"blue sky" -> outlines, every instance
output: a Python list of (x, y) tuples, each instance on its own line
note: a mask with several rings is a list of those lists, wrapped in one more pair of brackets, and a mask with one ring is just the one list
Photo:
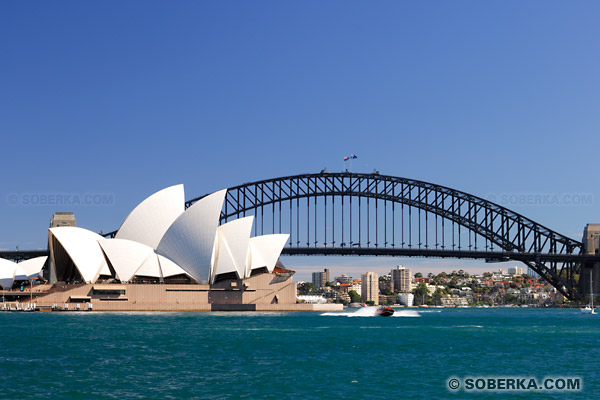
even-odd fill
[[(0, 248), (44, 248), (49, 220), (54, 211), (74, 210), (79, 225), (96, 231), (116, 229), (139, 200), (164, 187), (184, 182), (188, 198), (245, 182), (291, 174), (342, 169), (342, 156), (357, 153), (352, 170), (408, 177), (438, 183), (481, 196), (506, 196), (510, 208), (578, 240), (586, 223), (600, 221), (597, 155), (599, 150), (600, 104), (599, 2), (591, 1), (383, 1), (375, 2), (349, 1), (307, 2), (254, 1), (202, 2), (198, 1), (60, 2), (0, 2), (0, 130), (2, 137), (0, 208)], [(431, 265), (433, 260), (340, 259), (324, 258), (286, 258), (292, 267), (371, 265), (382, 269), (400, 262), (409, 265)], [(31, 201), (36, 195), (105, 195), (112, 199), (102, 204), (63, 207)], [(583, 205), (529, 204), (513, 196), (532, 195), (586, 196), (594, 202)], [(450, 260), (451, 265), (477, 267)]]

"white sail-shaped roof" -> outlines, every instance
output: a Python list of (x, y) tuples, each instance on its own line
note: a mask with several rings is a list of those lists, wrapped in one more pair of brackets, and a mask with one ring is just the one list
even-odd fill
[(153, 277), (158, 278), (162, 280), (162, 275), (160, 265), (158, 259), (157, 253), (152, 252), (146, 259), (139, 268), (135, 271), (134, 276), (140, 276)]
[(15, 269), (14, 275), (14, 279), (15, 281), (19, 281), (28, 280), (28, 277), (26, 272), (21, 268), (19, 264), (16, 264)]
[(160, 242), (157, 248), (158, 253), (167, 257), (181, 267), (193, 278), (200, 283), (206, 283), (210, 278), (211, 264), (216, 233), (224, 198), (227, 190), (220, 190), (198, 201), (177, 218), (169, 228)]
[(102, 251), (100, 247), (99, 242), (105, 239), (101, 236), (91, 231), (77, 227), (57, 227), (49, 229), (51, 235), (59, 242), (71, 259), (85, 282), (95, 283), (101, 272), (104, 274), (107, 268), (107, 264)]
[(162, 255), (158, 255), (158, 260), (161, 270), (162, 277), (165, 278), (178, 275), (187, 274), (184, 270), (172, 261)]
[(12, 261), (0, 258), (0, 286), (5, 290), (11, 290), (14, 280), (14, 276), (16, 267), (16, 263), (12, 262)]
[(271, 234), (267, 235), (257, 236), (250, 239), (249, 245), (250, 251), (248, 264), (249, 268), (246, 270), (247, 276), (250, 276), (251, 270), (266, 267), (269, 272), (273, 272), (276, 263), (289, 237), (289, 234)]
[(172, 224), (185, 210), (185, 198), (183, 185), (179, 184), (164, 189), (152, 195), (139, 204), (128, 216), (119, 229), (114, 238), (125, 239), (139, 242), (156, 249), (163, 236)]
[(18, 264), (19, 266), (24, 272), (28, 279), (33, 279), (42, 278), (42, 269), (48, 257), (46, 256), (40, 256), (42, 257), (37, 257), (23, 261)]
[(254, 217), (250, 216), (229, 222), (218, 227), (217, 232), (216, 251), (216, 255), (213, 268), (213, 272), (211, 281), (213, 282), (217, 275), (235, 272), (239, 279), (243, 279), (245, 276), (251, 230)]
[(150, 247), (144, 244), (128, 240), (116, 239), (106, 239), (99, 242), (102, 249), (114, 269), (118, 279), (123, 282), (129, 282), (135, 273), (150, 254), (154, 254), (154, 250)]

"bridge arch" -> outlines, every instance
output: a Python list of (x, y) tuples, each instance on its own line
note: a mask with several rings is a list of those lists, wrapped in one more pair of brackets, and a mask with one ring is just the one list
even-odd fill
[[(323, 171), (319, 173), (295, 175), (242, 184), (228, 189), (221, 216), (221, 223), (247, 215), (255, 215), (255, 234), (276, 233), (290, 233), (290, 241), (284, 250), (285, 254), (334, 254), (412, 256), (468, 258), (502, 261), (514, 260), (523, 262), (547, 280), (569, 299), (579, 298), (578, 279), (582, 266), (591, 260), (583, 254), (582, 243), (550, 229), (520, 214), (477, 196), (443, 186), (416, 180), (386, 175), (342, 172), (334, 173)], [(187, 201), (187, 207), (204, 196)]]

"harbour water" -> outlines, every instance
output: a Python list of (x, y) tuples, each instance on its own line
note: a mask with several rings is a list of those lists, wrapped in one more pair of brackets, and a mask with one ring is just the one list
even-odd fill
[[(338, 313), (0, 313), (0, 399), (52, 398), (57, 399), (192, 399), (259, 399), (325, 399), (496, 398), (535, 399), (595, 398), (600, 391), (600, 377), (596, 372), (600, 363), (600, 316), (581, 315), (576, 309), (437, 309), (397, 312), (393, 318), (371, 317), (364, 310), (362, 319), (352, 310)], [(541, 378), (548, 376), (582, 377), (584, 389), (577, 393), (493, 393), (449, 392), (445, 385), (451, 376), (517, 376)]]

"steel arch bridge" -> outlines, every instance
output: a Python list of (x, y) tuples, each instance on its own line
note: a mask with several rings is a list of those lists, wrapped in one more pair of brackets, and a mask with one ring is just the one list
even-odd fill
[[(600, 256), (584, 254), (583, 244), (537, 223), (517, 213), (479, 197), (446, 187), (421, 181), (386, 175), (342, 172), (334, 173), (324, 172), (290, 176), (247, 183), (228, 189), (220, 219), (221, 223), (249, 215), (255, 215), (254, 234), (289, 233), (290, 239), (282, 254), (295, 255), (365, 255), (483, 259), (489, 262), (515, 260), (523, 263), (535, 271), (570, 300), (582, 299), (584, 293), (578, 282), (583, 268), (591, 268), (595, 262), (600, 262)], [(205, 196), (186, 201), (187, 208)]]

